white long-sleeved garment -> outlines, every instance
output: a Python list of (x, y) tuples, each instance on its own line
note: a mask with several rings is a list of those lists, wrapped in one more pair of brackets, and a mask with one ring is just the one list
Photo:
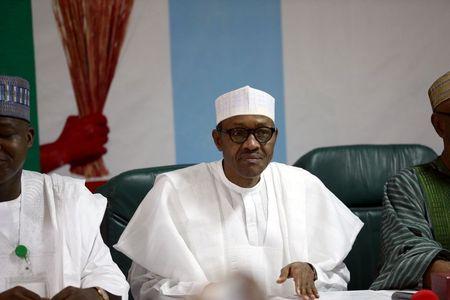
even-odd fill
[(153, 188), (143, 201), (122, 235), (116, 247), (132, 259), (134, 263), (129, 275), (133, 296), (137, 299), (151, 299), (158, 295), (178, 296), (198, 293), (207, 283), (219, 281), (232, 272), (238, 271), (248, 273), (264, 288), (268, 296), (291, 296), (295, 293), (292, 281), (281, 285), (276, 284), (280, 269), (291, 262), (302, 261), (312, 263), (318, 274), (316, 285), (319, 290), (345, 290), (350, 275), (343, 262), (363, 224), (315, 177), (302, 169), (272, 162), (261, 175), (261, 180), (255, 187), (248, 189), (236, 186), (225, 177), (220, 161), (204, 164), (160, 175), (157, 179)]
[[(36, 292), (43, 297), (51, 297), (67, 286), (73, 286), (83, 288), (99, 286), (113, 294), (128, 298), (128, 285), (121, 271), (112, 260), (108, 247), (104, 244), (100, 234), (99, 228), (106, 206), (106, 199), (100, 195), (90, 193), (86, 188), (83, 181), (56, 175), (50, 176), (33, 172), (23, 171), (22, 176), (22, 190), (21, 195), (17, 200), (0, 203), (0, 219), (11, 221), (9, 226), (0, 230), (0, 292), (18, 285), (26, 287)], [(29, 257), (27, 262), (12, 253), (19, 242), (27, 247), (29, 251)]]

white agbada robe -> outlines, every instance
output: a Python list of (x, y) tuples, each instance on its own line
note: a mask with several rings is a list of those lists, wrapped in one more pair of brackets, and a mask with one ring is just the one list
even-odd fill
[(265, 290), (268, 296), (291, 296), (295, 294), (292, 279), (281, 285), (276, 283), (281, 268), (295, 261), (309, 262), (315, 267), (318, 277), (316, 284), (319, 291), (332, 290), (344, 290), (349, 279), (349, 273), (343, 262), (363, 224), (358, 218), (321, 183), (319, 179), (302, 169), (278, 163), (270, 163), (261, 175), (261, 179), (255, 187), (248, 189), (236, 186), (225, 177), (220, 160), (212, 163), (204, 163), (158, 176), (154, 186), (142, 202), (115, 247), (133, 260), (134, 264), (129, 275), (133, 296), (138, 299), (150, 299), (156, 290), (167, 296), (176, 296), (199, 293), (206, 284), (219, 281), (232, 272), (240, 271), (251, 275)]
[[(128, 298), (128, 285), (121, 271), (112, 260), (108, 247), (104, 244), (100, 234), (99, 228), (106, 206), (106, 199), (98, 194), (92, 194), (86, 188), (83, 181), (57, 175), (47, 175), (23, 170), (21, 195), (16, 200), (0, 203), (0, 223), (2, 227), (0, 231), (0, 292), (18, 285), (24, 286), (37, 293), (42, 297), (52, 297), (66, 286), (72, 286), (81, 288), (100, 287), (115, 295), (121, 295), (123, 300)], [(16, 256), (13, 251), (19, 242), (28, 248), (29, 254), (28, 262)]]

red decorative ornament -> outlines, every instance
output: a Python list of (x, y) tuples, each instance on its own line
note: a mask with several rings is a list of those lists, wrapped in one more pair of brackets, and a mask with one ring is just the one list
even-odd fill
[(433, 291), (424, 289), (417, 292), (412, 295), (411, 300), (439, 300), (439, 298)]
[[(79, 114), (82, 117), (95, 113), (102, 113), (115, 71), (124, 39), (129, 17), (133, 4), (133, 0), (53, 0), (53, 9), (60, 33), (66, 56)], [(81, 166), (71, 166), (71, 171), (89, 178), (109, 175), (101, 157), (97, 160)]]

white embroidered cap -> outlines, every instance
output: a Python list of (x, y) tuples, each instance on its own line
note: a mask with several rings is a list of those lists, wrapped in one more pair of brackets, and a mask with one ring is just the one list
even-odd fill
[(248, 86), (246, 86), (221, 95), (215, 100), (216, 116), (216, 125), (228, 118), (238, 115), (260, 115), (267, 116), (275, 122), (275, 100), (272, 96), (265, 92)]

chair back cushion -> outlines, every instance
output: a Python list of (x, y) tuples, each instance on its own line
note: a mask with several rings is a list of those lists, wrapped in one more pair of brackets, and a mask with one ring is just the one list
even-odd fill
[(351, 251), (345, 261), (351, 275), (351, 279), (348, 288), (352, 290), (359, 289), (367, 289), (376, 277), (380, 262), (381, 251), (380, 246), (380, 229), (382, 214), (382, 202), (385, 182), (392, 176), (402, 169), (431, 161), (437, 157), (436, 153), (432, 149), (422, 145), (410, 144), (402, 145), (355, 145), (317, 148), (302, 156), (294, 165), (305, 169), (315, 175), (345, 204), (362, 220), (365, 224), (357, 238)]
[(153, 186), (155, 180), (157, 175), (163, 173), (186, 167), (191, 165), (173, 165), (169, 166), (155, 167), (131, 170), (120, 174), (112, 178), (104, 185), (96, 190), (108, 199), (108, 203), (103, 222), (101, 227), (102, 235), (106, 245), (110, 248), (112, 257), (126, 276), (131, 265), (131, 260), (127, 257), (113, 248), (112, 247), (118, 240), (123, 231), (141, 202)]
[(305, 169), (320, 178), (325, 185), (340, 199), (349, 207), (369, 207), (381, 205), (384, 185), (388, 179), (402, 169), (415, 165), (428, 162), (436, 158), (436, 153), (430, 148), (422, 145), (410, 144), (403, 145), (356, 145), (318, 148), (309, 152), (296, 161), (294, 165)]

